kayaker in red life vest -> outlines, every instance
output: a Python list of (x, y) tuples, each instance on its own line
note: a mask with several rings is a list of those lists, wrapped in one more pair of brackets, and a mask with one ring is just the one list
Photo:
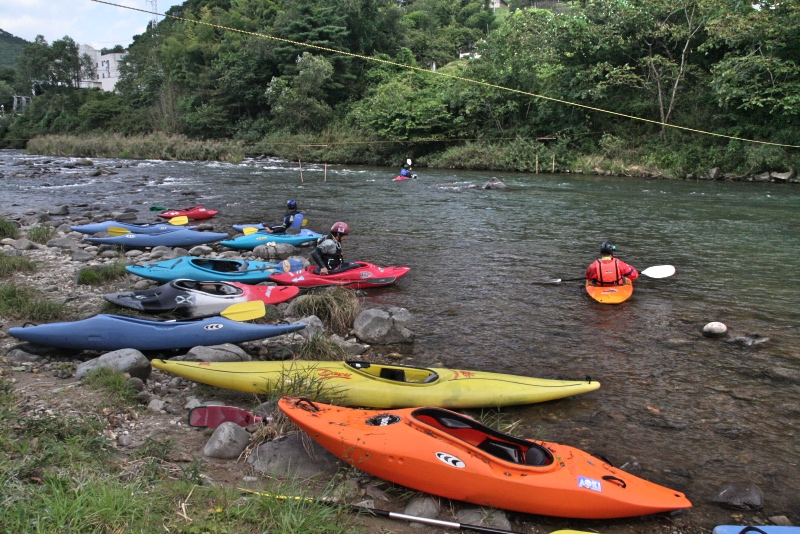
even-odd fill
[(621, 285), (626, 278), (632, 281), (636, 280), (640, 274), (636, 269), (622, 261), (614, 257), (614, 252), (616, 247), (611, 241), (604, 241), (600, 247), (601, 258), (589, 265), (585, 274), (586, 279), (598, 285)]

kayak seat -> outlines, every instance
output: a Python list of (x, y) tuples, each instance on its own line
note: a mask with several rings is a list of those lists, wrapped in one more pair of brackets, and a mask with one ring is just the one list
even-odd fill
[(240, 271), (246, 271), (248, 268), (249, 262), (246, 260), (242, 262), (242, 263), (238, 268), (237, 270)]
[(492, 439), (493, 438), (487, 438), (478, 445), (478, 448), (486, 452), (503, 460), (515, 463), (521, 463), (522, 456), (520, 448), (516, 445)]
[(549, 456), (542, 448), (533, 446), (526, 451), (525, 456), (525, 464), (532, 466), (541, 466), (548, 465), (551, 461)]
[(405, 371), (401, 369), (381, 368), (379, 376), (382, 378), (399, 382), (405, 382)]
[(430, 383), (434, 382), (439, 379), (439, 375), (436, 373), (432, 373), (424, 379), (422, 383)]

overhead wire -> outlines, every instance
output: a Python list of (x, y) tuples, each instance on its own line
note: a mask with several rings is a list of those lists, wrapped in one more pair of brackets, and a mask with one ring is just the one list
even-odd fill
[(160, 13), (139, 8), (117, 4), (104, 0), (91, 0), (98, 3), (121, 8), (207, 26), (221, 30), (230, 31), (323, 51), (352, 57), (368, 61), (376, 62), (415, 71), (429, 75), (434, 75), (482, 86), (497, 89), (592, 111), (679, 130), (726, 139), (758, 144), (790, 148), (800, 148), (800, 145), (786, 144), (745, 138), (707, 131), (645, 118), (543, 95), (464, 77), (438, 71), (432, 71), (425, 68), (400, 63), (382, 58), (372, 57), (313, 44), (300, 42), (284, 38), (225, 26), (205, 21), (196, 20), (176, 15)]

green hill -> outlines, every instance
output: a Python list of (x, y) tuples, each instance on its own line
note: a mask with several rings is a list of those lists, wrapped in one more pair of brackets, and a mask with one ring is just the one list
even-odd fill
[(29, 44), (29, 42), (21, 38), (15, 36), (1, 29), (0, 30), (0, 67), (15, 67), (17, 57), (22, 53), (24, 45)]

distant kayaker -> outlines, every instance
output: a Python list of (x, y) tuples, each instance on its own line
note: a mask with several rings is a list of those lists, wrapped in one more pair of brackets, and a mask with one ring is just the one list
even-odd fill
[(269, 233), (279, 234), (290, 233), (298, 233), (302, 224), (303, 215), (298, 212), (298, 205), (296, 200), (291, 199), (287, 201), (287, 212), (284, 216), (282, 224), (272, 225), (264, 224), (264, 230)]
[(349, 235), (349, 226), (344, 222), (336, 222), (333, 225), (328, 236), (322, 240), (318, 244), (311, 253), (311, 258), (318, 266), (313, 273), (324, 275), (339, 272), (353, 268), (358, 264), (343, 261), (342, 243), (345, 236)]
[(623, 283), (625, 278), (632, 281), (637, 279), (639, 274), (636, 269), (613, 256), (616, 248), (615, 244), (609, 241), (604, 241), (600, 247), (601, 258), (589, 265), (585, 274), (586, 279), (598, 285), (619, 285)]

